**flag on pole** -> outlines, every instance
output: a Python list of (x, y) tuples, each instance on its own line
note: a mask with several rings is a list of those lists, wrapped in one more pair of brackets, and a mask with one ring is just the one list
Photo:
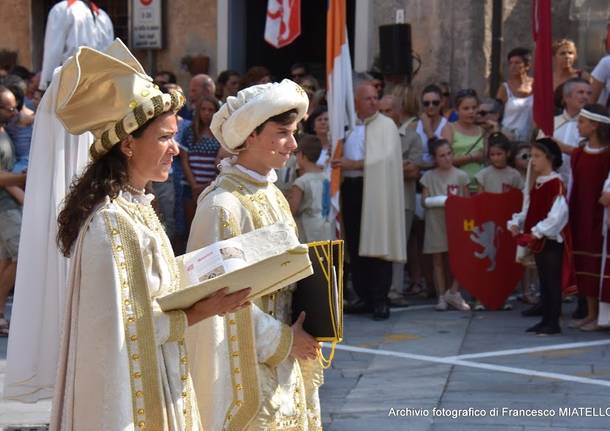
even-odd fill
[(552, 45), (551, 0), (534, 0), (532, 4), (532, 13), (533, 37), (536, 45), (535, 50), (534, 68), (535, 66), (533, 89), (533, 115), (534, 121), (539, 128), (543, 131), (546, 136), (552, 136), (554, 129), (554, 99), (552, 69)]
[[(354, 106), (352, 79), (352, 69), (347, 36), (346, 19), (346, 0), (328, 0), (327, 21), (326, 67), (327, 75), (327, 98), (330, 134), (332, 149), (332, 159), (340, 159), (343, 155), (343, 142), (346, 135), (346, 131), (354, 128), (356, 116)], [(339, 212), (339, 192), (341, 176), (340, 168), (333, 168), (331, 172), (330, 191), (331, 205), (329, 219), (332, 220), (336, 218)]]
[(264, 38), (271, 45), (276, 48), (281, 48), (286, 46), (293, 42), (301, 33), (301, 18), (300, 14), (301, 6), (301, 0), (268, 0)]

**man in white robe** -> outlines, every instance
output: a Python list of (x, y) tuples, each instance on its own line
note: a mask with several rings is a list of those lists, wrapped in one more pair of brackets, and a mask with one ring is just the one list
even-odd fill
[(87, 46), (102, 51), (109, 47), (114, 39), (114, 31), (110, 17), (101, 9), (90, 0), (63, 0), (53, 6), (48, 16), (45, 34), (42, 70), (40, 80), (40, 89), (45, 90), (52, 78), (54, 70), (63, 64), (67, 59), (74, 55), (79, 46)]
[(343, 180), (341, 188), (342, 210), (347, 249), (350, 257), (350, 267), (352, 282), (360, 301), (350, 307), (349, 312), (359, 313), (372, 311), (374, 320), (386, 320), (390, 314), (387, 296), (392, 282), (392, 262), (406, 262), (406, 248), (404, 190), (401, 142), (397, 127), (391, 119), (379, 113), (377, 90), (367, 81), (356, 87), (355, 104), (358, 121), (355, 128), (346, 139), (343, 158), (333, 163), (342, 168)]

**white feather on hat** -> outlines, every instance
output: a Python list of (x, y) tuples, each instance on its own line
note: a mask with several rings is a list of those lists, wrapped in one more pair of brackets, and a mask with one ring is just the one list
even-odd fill
[(238, 153), (237, 148), (243, 145), (249, 135), (260, 125), (270, 118), (283, 113), (292, 109), (297, 109), (297, 122), (303, 118), (308, 108), (309, 100), (304, 90), (296, 83), (288, 79), (285, 79), (279, 83), (271, 83), (252, 86), (239, 91), (235, 97), (229, 96), (226, 102), (214, 115), (210, 127), (211, 131), (223, 147), (232, 154)]

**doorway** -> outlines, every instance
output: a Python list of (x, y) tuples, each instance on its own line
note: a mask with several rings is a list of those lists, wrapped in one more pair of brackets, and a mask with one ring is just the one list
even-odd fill
[[(244, 14), (247, 18), (243, 24), (244, 29), (241, 33), (244, 41), (240, 56), (246, 61), (239, 62), (247, 68), (254, 66), (265, 66), (270, 70), (274, 80), (280, 80), (289, 75), (290, 66), (295, 63), (303, 63), (307, 65), (309, 72), (321, 82), (325, 82), (326, 25), (327, 7), (327, 1), (301, 1), (301, 35), (291, 44), (283, 48), (277, 49), (273, 47), (264, 40), (264, 32), (268, 0), (246, 0), (243, 5)], [(350, 53), (353, 59), (354, 24), (355, 18), (355, 0), (347, 0), (347, 24)], [(234, 34), (240, 31), (232, 26), (228, 32)]]

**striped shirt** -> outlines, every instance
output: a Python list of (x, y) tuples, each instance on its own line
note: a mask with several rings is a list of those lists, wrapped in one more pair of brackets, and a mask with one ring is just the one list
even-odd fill
[(194, 140), (192, 127), (189, 126), (184, 129), (179, 143), (185, 148), (188, 153), (189, 166), (198, 185), (207, 185), (216, 178), (219, 172), (216, 165), (216, 159), (220, 146), (219, 142), (213, 137), (203, 136), (195, 143)]

